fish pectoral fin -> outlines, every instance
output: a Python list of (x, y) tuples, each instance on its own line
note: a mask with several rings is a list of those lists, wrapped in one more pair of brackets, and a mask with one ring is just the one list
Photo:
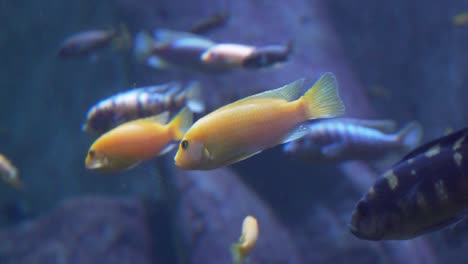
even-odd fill
[(166, 154), (172, 150), (177, 144), (175, 143), (171, 143), (167, 145), (158, 155), (159, 156)]
[(146, 60), (146, 65), (156, 69), (165, 69), (170, 67), (170, 66), (167, 62), (155, 55), (151, 55), (153, 56), (149, 56)]
[(242, 154), (235, 157), (229, 158), (231, 159), (227, 159), (222, 163), (226, 165), (227, 165), (231, 164), (236, 163), (249, 158), (255, 155), (260, 153), (262, 150), (251, 153), (247, 153), (247, 152)]
[(337, 157), (344, 151), (345, 147), (345, 143), (343, 142), (338, 142), (323, 146), (321, 150), (322, 154), (328, 158), (335, 158)]
[(299, 125), (291, 132), (281, 141), (281, 144), (296, 140), (304, 136), (308, 133), (308, 129), (307, 127), (303, 125)]
[(142, 118), (148, 120), (152, 122), (162, 124), (166, 124), (168, 122), (169, 116), (169, 112), (167, 111), (164, 112), (154, 116), (146, 117), (148, 118)]

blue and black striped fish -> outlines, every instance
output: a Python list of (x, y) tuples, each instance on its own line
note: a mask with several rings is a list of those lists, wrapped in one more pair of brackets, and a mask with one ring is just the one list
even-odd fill
[(414, 148), (419, 145), (422, 137), (422, 128), (417, 122), (411, 122), (396, 133), (389, 133), (395, 129), (395, 123), (390, 120), (370, 120), (347, 118), (336, 118), (316, 121), (307, 125), (308, 132), (305, 136), (284, 145), (283, 151), (289, 155), (301, 158), (306, 161), (311, 162), (322, 162), (327, 161), (336, 162), (350, 160), (374, 160), (383, 158), (388, 154), (392, 152), (406, 152)]
[(432, 141), (419, 147), (410, 153), (382, 175), (359, 202), (353, 212), (350, 227), (350, 231), (356, 236), (362, 239), (373, 240), (391, 240), (410, 239), (426, 233), (446, 227), (464, 218), (468, 212), (468, 163), (466, 159), (468, 152), (468, 127)]
[(201, 90), (198, 82), (190, 82), (185, 86), (178, 82), (170, 82), (170, 83), (139, 88), (134, 89), (114, 95), (103, 100), (91, 107), (87, 114), (87, 118), (82, 128), (84, 131), (97, 134), (101, 134), (125, 122), (141, 118), (157, 115), (166, 111), (174, 113), (180, 111), (183, 107), (187, 106), (192, 112), (199, 113), (204, 111), (204, 103), (201, 97)]

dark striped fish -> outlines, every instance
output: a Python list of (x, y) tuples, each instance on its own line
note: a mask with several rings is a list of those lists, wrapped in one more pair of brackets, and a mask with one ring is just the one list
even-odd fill
[(388, 120), (369, 120), (345, 118), (336, 118), (334, 119), (316, 121), (307, 126), (308, 132), (305, 136), (297, 140), (287, 143), (283, 148), (284, 152), (293, 156), (298, 157), (311, 162), (357, 160), (374, 160), (382, 158), (391, 152), (396, 152), (407, 151), (415, 147), (420, 143), (422, 135), (422, 127), (417, 123), (413, 121), (396, 133), (388, 133), (394, 130), (395, 122)]
[(225, 11), (223, 12), (218, 12), (211, 15), (199, 21), (192, 26), (189, 31), (192, 33), (197, 34), (204, 34), (209, 33), (209, 32), (219, 28), (225, 26), (229, 18), (229, 13)]
[(381, 176), (362, 199), (358, 203), (352, 215), (350, 230), (358, 238), (370, 240), (389, 240), (410, 239), (429, 232), (441, 229), (459, 221), (465, 217), (468, 211), (468, 163), (465, 158), (468, 154), (468, 128), (464, 129), (432, 141), (414, 150)]
[(204, 104), (201, 95), (200, 87), (198, 82), (191, 82), (184, 86), (177, 82), (171, 82), (166, 84), (137, 88), (114, 95), (101, 101), (95, 105), (88, 111), (86, 121), (82, 129), (87, 132), (101, 134), (125, 122), (137, 119), (156, 115), (166, 111), (176, 112), (187, 106), (192, 112), (199, 113), (204, 111)]

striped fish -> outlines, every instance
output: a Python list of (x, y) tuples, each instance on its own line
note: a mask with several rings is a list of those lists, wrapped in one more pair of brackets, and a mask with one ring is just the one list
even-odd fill
[(409, 150), (415, 147), (420, 143), (422, 135), (422, 127), (417, 123), (413, 121), (396, 133), (388, 133), (394, 130), (395, 122), (388, 120), (369, 120), (345, 118), (330, 119), (317, 121), (308, 125), (308, 133), (303, 137), (297, 140), (290, 142), (283, 147), (283, 151), (289, 155), (301, 158), (307, 161), (316, 162), (330, 161), (335, 162), (349, 160), (373, 160), (381, 158), (391, 152), (397, 152)]
[(350, 231), (359, 238), (369, 240), (391, 240), (410, 239), (429, 232), (441, 229), (459, 221), (465, 217), (468, 212), (468, 163), (465, 158), (468, 154), (468, 127), (456, 132), (432, 141), (419, 147), (410, 153), (382, 175), (358, 203), (353, 212), (350, 227)]
[(101, 101), (88, 110), (86, 121), (82, 127), (83, 131), (96, 134), (101, 134), (125, 122), (137, 119), (156, 115), (166, 111), (175, 112), (179, 111), (186, 105), (192, 112), (199, 113), (204, 111), (204, 104), (202, 100), (200, 87), (198, 82), (191, 82), (184, 86), (177, 82), (171, 82), (166, 84), (137, 88), (114, 95)]

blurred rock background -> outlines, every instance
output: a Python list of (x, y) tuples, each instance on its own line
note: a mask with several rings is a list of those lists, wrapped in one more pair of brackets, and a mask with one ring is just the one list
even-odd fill
[[(105, 1), (52, 1), (46, 3), (30, 1), (1, 1), (0, 6), (2, 68), (0, 75), (0, 152), (6, 154), (20, 170), (26, 190), (19, 192), (4, 184), (0, 184), (0, 224), (9, 234), (19, 222), (45, 214), (68, 198), (91, 194), (108, 195), (112, 197), (135, 196), (157, 203), (171, 222), (179, 210), (184, 210), (185, 189), (179, 189), (169, 156), (131, 171), (115, 175), (103, 175), (87, 172), (83, 166), (85, 154), (93, 139), (79, 130), (89, 107), (104, 97), (129, 88), (175, 80), (200, 79), (205, 89), (210, 110), (247, 95), (280, 86), (304, 76), (309, 86), (324, 72), (331, 71), (337, 75), (348, 116), (396, 119), (401, 123), (411, 120), (420, 120), (424, 126), (426, 140), (439, 136), (448, 128), (458, 129), (465, 126), (468, 119), (464, 99), (468, 98), (466, 48), (468, 41), (468, 27), (454, 27), (451, 20), (454, 15), (468, 9), (468, 3), (415, 0), (380, 3), (367, 0), (358, 3), (341, 0), (295, 0), (282, 4), (265, 1), (167, 1), (127, 0)], [(347, 232), (346, 226), (352, 207), (363, 191), (352, 187), (352, 179), (334, 166), (312, 166), (283, 157), (278, 147), (231, 167), (234, 174), (228, 177), (241, 189), (248, 188), (253, 195), (244, 201), (261, 200), (276, 229), (291, 240), (291, 262), (343, 263), (351, 258), (361, 263), (382, 263), (411, 258), (413, 263), (437, 263), (444, 260), (456, 260), (465, 245), (452, 235), (441, 232), (410, 242), (379, 243), (358, 241)], [(88, 29), (114, 27), (125, 22), (133, 32), (161, 27), (184, 31), (200, 19), (219, 10), (228, 10), (231, 16), (227, 26), (209, 35), (213, 40), (251, 44), (284, 43), (292, 38), (295, 50), (290, 62), (280, 69), (235, 72), (221, 75), (157, 71), (133, 62), (130, 52), (106, 50), (93, 62), (89, 58), (61, 60), (56, 57), (57, 48), (63, 38), (75, 32)], [(230, 228), (221, 241), (228, 241), (239, 232), (243, 210), (237, 212), (230, 222), (223, 218), (221, 229)], [(175, 239), (173, 249), (181, 255), (164, 256), (166, 260), (183, 259), (178, 245), (188, 245)], [(223, 185), (223, 180), (212, 178), (213, 189)], [(215, 214), (215, 207), (203, 206), (206, 215)], [(165, 236), (177, 236), (179, 228), (175, 228)], [(206, 175), (189, 174), (193, 181)], [(212, 220), (203, 217), (202, 225), (210, 225)], [(148, 217), (149, 226), (154, 226), (153, 217)], [(189, 222), (181, 227), (191, 230)], [(213, 194), (205, 189), (207, 197)]]

